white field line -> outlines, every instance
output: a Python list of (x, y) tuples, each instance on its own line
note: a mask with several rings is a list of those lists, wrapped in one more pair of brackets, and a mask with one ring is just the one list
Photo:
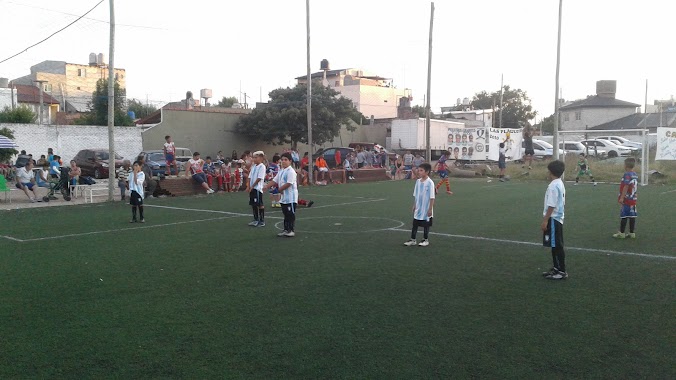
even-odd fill
[(666, 191), (659, 194), (661, 195), (666, 194), (674, 192), (676, 192), (676, 189), (668, 191)]
[(365, 197), (351, 196), (331, 195), (324, 194), (310, 193), (303, 193), (304, 196), (308, 196), (323, 197), (344, 198), (355, 199), (370, 199)]
[(20, 242), (24, 241), (23, 240), (15, 238), (10, 236), (0, 235), (0, 238), (4, 238), (10, 240)]
[[(567, 246), (565, 249), (570, 250), (585, 251), (589, 252), (613, 254), (617, 255), (636, 256), (650, 258), (654, 258), (670, 260), (676, 260), (676, 256), (654, 255), (641, 253), (617, 251), (610, 250)], [(429, 234), (441, 236), (475, 240), (515, 244), (537, 246), (542, 246), (542, 244), (540, 243), (512, 240), (473, 236), (433, 232), (429, 232)], [(389, 229), (393, 231), (411, 232), (410, 230), (398, 228), (396, 229)]]
[(343, 206), (356, 204), (365, 203), (375, 202), (382, 201), (386, 200), (386, 198), (381, 198), (377, 199), (368, 199), (363, 201), (349, 202), (337, 204), (333, 204), (318, 206), (312, 207), (312, 209), (324, 208), (329, 207)]

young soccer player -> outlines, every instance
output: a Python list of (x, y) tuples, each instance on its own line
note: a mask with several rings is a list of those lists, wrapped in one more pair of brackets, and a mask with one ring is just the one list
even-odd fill
[(281, 168), (275, 176), (265, 187), (269, 189), (272, 188), (278, 188), (281, 195), (280, 203), (284, 217), (284, 230), (276, 235), (280, 237), (295, 237), (295, 214), (297, 207), (298, 201), (297, 178), (297, 174), (292, 165), (292, 157), (290, 153), (286, 152), (281, 155)]
[(254, 220), (247, 225), (255, 227), (265, 227), (264, 212), (264, 203), (262, 190), (263, 190), (266, 168), (265, 164), (263, 164), (264, 158), (264, 151), (257, 151), (253, 153), (253, 163), (249, 175), (249, 179), (246, 190), (249, 194), (250, 198), (249, 204), (252, 208)]
[(177, 177), (179, 173), (178, 168), (175, 157), (175, 146), (171, 136), (165, 136), (165, 141), (163, 149), (165, 155), (166, 167), (167, 171), (165, 173), (166, 176), (171, 176), (172, 173), (171, 168), (172, 164), (173, 164)]
[(230, 158), (226, 158), (221, 164), (221, 171), (223, 178), (223, 190), (227, 192), (231, 192), (233, 187), (232, 184), (232, 174), (231, 163)]
[[(276, 176), (280, 170), (279, 164), (281, 159), (280, 155), (273, 155), (272, 162), (268, 165), (266, 173), (266, 181), (272, 181)], [(281, 207), (280, 201), (281, 195), (279, 190), (277, 186), (270, 186), (272, 187), (267, 187), (269, 190), (271, 205), (272, 208), (277, 208)]]
[[(620, 186), (620, 193), (618, 198), (618, 202), (621, 206), (620, 216), (621, 220), (620, 227), (620, 231), (614, 234), (613, 237), (616, 238), (623, 239), (627, 237), (634, 239), (636, 238), (635, 231), (635, 227), (637, 215), (636, 209), (637, 197), (637, 190), (638, 178), (637, 174), (634, 170), (636, 160), (633, 158), (627, 158), (625, 161), (625, 171)], [(627, 222), (629, 220), (629, 233), (625, 233)]]
[(188, 170), (186, 170), (186, 177), (191, 176), (197, 182), (205, 189), (207, 194), (215, 193), (207, 183), (207, 178), (204, 172), (204, 161), (200, 157), (200, 153), (198, 152), (193, 153), (193, 158), (188, 161)]
[(234, 185), (232, 191), (237, 192), (241, 191), (241, 190), (243, 183), (243, 175), (244, 177), (243, 170), (242, 166), (244, 161), (240, 159), (235, 162), (234, 176)]
[[(413, 222), (412, 226), (411, 239), (403, 244), (406, 246), (413, 246), (417, 244), (418, 246), (425, 247), (429, 245), (429, 230), (433, 222), (433, 210), (435, 199), (434, 183), (429, 176), (432, 166), (428, 163), (422, 163), (416, 169), (418, 178), (415, 185), (413, 195), (414, 199), (414, 203), (412, 208), (413, 212)], [(418, 227), (423, 227), (424, 231), (423, 240), (418, 244), (416, 238)]]
[(580, 153), (579, 158), (577, 164), (578, 169), (578, 173), (575, 179), (575, 185), (577, 185), (580, 177), (584, 175), (589, 175), (590, 178), (595, 187), (596, 183), (593, 176), (587, 159), (584, 153)]
[(441, 179), (439, 183), (435, 186), (435, 194), (441, 186), (441, 185), (445, 183), (446, 189), (447, 194), (451, 195), (453, 194), (450, 188), (450, 184), (448, 176), (448, 169), (446, 156), (445, 154), (438, 160), (437, 167), (437, 173)]
[(500, 143), (499, 146), (499, 155), (498, 166), (500, 170), (499, 176), (499, 180), (500, 182), (504, 182), (505, 181), (506, 159), (506, 154), (505, 143)]
[(565, 265), (565, 258), (563, 234), (563, 228), (565, 201), (565, 187), (561, 177), (565, 170), (565, 165), (562, 161), (556, 160), (549, 163), (548, 167), (548, 174), (551, 181), (547, 189), (544, 200), (543, 219), (541, 223), (541, 229), (543, 232), (543, 245), (547, 247), (551, 247), (553, 266), (549, 271), (543, 272), (543, 276), (548, 279), (557, 280), (562, 280), (568, 277)]
[(144, 192), (144, 187), (145, 175), (142, 170), (141, 165), (138, 161), (135, 161), (133, 165), (133, 171), (128, 175), (127, 184), (130, 191), (130, 204), (132, 207), (132, 218), (130, 223), (137, 223), (137, 207), (139, 211), (140, 223), (145, 223), (143, 206)]

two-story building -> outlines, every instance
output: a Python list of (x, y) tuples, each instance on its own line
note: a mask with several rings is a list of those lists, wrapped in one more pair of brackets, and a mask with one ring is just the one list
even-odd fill
[[(371, 74), (359, 69), (350, 68), (335, 70), (325, 70), (311, 74), (312, 81), (319, 80), (326, 86), (338, 91), (343, 96), (352, 100), (355, 106), (363, 115), (376, 119), (393, 118), (397, 117), (397, 111), (400, 97), (411, 98), (411, 89), (399, 89), (394, 86), (391, 78), (386, 78)], [(298, 84), (307, 84), (307, 76), (300, 76), (296, 78)]]
[[(88, 112), (88, 106), (96, 89), (96, 84), (99, 79), (108, 79), (108, 65), (104, 62), (102, 53), (98, 55), (91, 53), (88, 65), (47, 60), (30, 67), (30, 75), (14, 79), (10, 82), (15, 85), (33, 85), (37, 82), (42, 82), (44, 92), (58, 100), (62, 110), (69, 112)], [(126, 88), (126, 69), (114, 69), (115, 77), (121, 88)]]
[(602, 124), (628, 116), (637, 112), (637, 108), (641, 105), (616, 99), (616, 80), (602, 80), (596, 82), (596, 95), (585, 98), (587, 99), (577, 100), (560, 107), (561, 121), (561, 131), (584, 130)]

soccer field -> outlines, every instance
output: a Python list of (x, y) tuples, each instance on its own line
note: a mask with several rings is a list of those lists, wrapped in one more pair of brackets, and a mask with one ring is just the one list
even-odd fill
[(301, 198), (315, 200), (314, 207), (298, 209), (295, 238), (277, 238), (282, 218), (280, 209), (266, 208), (266, 228), (247, 227), (251, 212), (246, 193), (147, 200), (146, 224), (129, 224), (130, 206), (119, 203), (0, 211), (0, 316), (0, 378), (607, 378), (676, 379), (676, 187), (650, 186), (638, 189), (637, 239), (613, 240), (619, 226), (618, 185), (568, 184), (564, 230), (569, 278), (564, 281), (549, 281), (539, 275), (551, 266), (551, 252), (542, 246), (541, 221), (546, 182), (493, 182), (452, 179), (453, 197), (439, 190), (429, 247), (404, 247), (410, 233), (413, 181), (399, 181), (300, 188)]

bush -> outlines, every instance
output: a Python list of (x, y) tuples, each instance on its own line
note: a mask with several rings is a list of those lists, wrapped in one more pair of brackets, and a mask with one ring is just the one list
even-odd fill
[(34, 123), (37, 117), (37, 116), (31, 109), (26, 106), (20, 106), (14, 109), (10, 109), (9, 107), (5, 107), (3, 111), (0, 112), (0, 123), (22, 123), (27, 124)]

